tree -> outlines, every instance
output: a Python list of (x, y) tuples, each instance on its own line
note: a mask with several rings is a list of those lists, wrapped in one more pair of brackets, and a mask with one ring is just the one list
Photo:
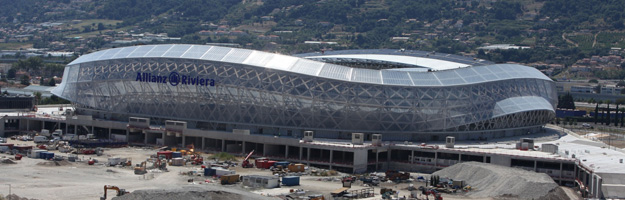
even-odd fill
[(598, 80), (596, 79), (592, 79), (587, 82), (589, 83), (598, 83)]
[(24, 75), (21, 77), (20, 84), (24, 85), (28, 85), (26, 86), (30, 85), (30, 77), (29, 77), (25, 75)]
[(39, 105), (39, 102), (41, 102), (42, 95), (41, 92), (34, 92), (35, 100), (37, 101), (35, 101), (36, 103), (34, 104)]
[(54, 78), (50, 78), (50, 81), (48, 82), (48, 86), (56, 86), (56, 82), (55, 82)]
[(14, 68), (12, 68), (8, 70), (7, 78), (12, 79), (16, 77), (16, 72), (18, 71)]
[(44, 84), (45, 86), (45, 82), (43, 77), (41, 77), (40, 80), (39, 85), (43, 86)]
[(569, 109), (573, 109), (574, 110), (576, 108), (574, 102), (573, 96), (569, 93), (566, 94), (561, 96), (560, 95), (559, 100), (557, 106), (557, 108)]

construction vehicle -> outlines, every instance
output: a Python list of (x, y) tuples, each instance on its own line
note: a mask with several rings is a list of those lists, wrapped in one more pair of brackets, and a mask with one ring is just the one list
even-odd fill
[(431, 188), (426, 188), (422, 186), (418, 189), (422, 191), (422, 194), (426, 196), (426, 199), (429, 199), (429, 195), (432, 195), (434, 198), (434, 200), (443, 200), (443, 198), (440, 193), (436, 190)]
[(137, 175), (142, 175), (147, 173), (146, 166), (147, 162), (145, 161), (143, 161), (140, 165), (134, 168), (134, 173)]
[(117, 196), (122, 196), (129, 193), (124, 189), (120, 189), (119, 187), (115, 186), (105, 185), (104, 188), (104, 196), (103, 196), (99, 199), (104, 200), (108, 199), (107, 198), (107, 190), (109, 190), (109, 189), (117, 191)]
[(385, 172), (385, 174), (387, 179), (393, 181), (399, 181), (408, 180), (410, 177), (410, 173), (405, 172), (401, 172), (394, 170), (389, 170)]
[(255, 165), (251, 163), (250, 164), (249, 159), (254, 152), (254, 150), (253, 150), (249, 153), (248, 154), (243, 161), (241, 166), (244, 168), (253, 168), (254, 166)]
[(382, 199), (392, 199), (392, 197), (395, 193), (395, 191), (389, 188), (381, 188), (380, 191), (381, 196), (382, 194)]

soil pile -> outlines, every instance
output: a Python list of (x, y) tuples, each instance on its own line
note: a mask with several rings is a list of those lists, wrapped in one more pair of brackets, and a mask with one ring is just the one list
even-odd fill
[(561, 199), (561, 197), (567, 197), (564, 191), (547, 175), (543, 173), (538, 173), (521, 169), (501, 166), (486, 163), (472, 162), (463, 162), (446, 168), (432, 174), (457, 180), (463, 180), (474, 189), (466, 195), (471, 197), (480, 198), (495, 197), (501, 199)]

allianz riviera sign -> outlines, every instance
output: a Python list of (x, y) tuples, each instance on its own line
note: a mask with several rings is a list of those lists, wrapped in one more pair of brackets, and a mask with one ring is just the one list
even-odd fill
[(209, 86), (214, 87), (215, 85), (215, 80), (211, 79), (205, 78), (198, 76), (193, 77), (188, 75), (181, 75), (176, 72), (171, 72), (168, 76), (164, 76), (150, 73), (137, 72), (136, 80), (134, 81), (144, 82), (161, 83), (166, 84), (168, 83), (173, 86), (176, 86), (180, 84), (183, 85)]

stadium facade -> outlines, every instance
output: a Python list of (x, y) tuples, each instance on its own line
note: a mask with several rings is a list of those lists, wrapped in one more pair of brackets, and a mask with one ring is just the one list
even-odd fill
[(201, 45), (176, 45), (137, 46), (109, 49), (81, 56), (66, 67), (62, 82), (52, 93), (74, 103), (77, 113), (115, 121), (128, 121), (128, 117), (146, 117), (154, 125), (164, 125), (166, 120), (186, 121), (189, 129), (228, 131), (235, 129), (247, 129), (253, 134), (301, 136), (303, 131), (315, 131), (315, 137), (349, 139), (351, 133), (382, 134), (384, 140), (408, 141), (440, 140), (453, 135), (459, 140), (504, 137), (538, 131), (555, 116), (556, 92), (553, 81), (534, 68), (515, 64), (496, 64), (467, 57), (407, 50), (352, 50), (305, 54), (290, 56), (253, 50)]

